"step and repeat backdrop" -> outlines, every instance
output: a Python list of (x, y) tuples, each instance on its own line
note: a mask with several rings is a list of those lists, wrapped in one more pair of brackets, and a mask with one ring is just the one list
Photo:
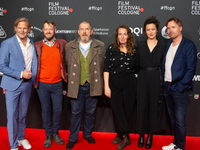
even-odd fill
[[(199, 96), (200, 92), (200, 1), (186, 0), (131, 0), (127, 1), (119, 0), (33, 0), (0, 0), (0, 43), (4, 40), (14, 35), (14, 21), (19, 17), (27, 17), (31, 23), (31, 31), (28, 36), (36, 42), (43, 38), (43, 34), (42, 30), (44, 21), (48, 19), (55, 21), (57, 29), (56, 36), (58, 38), (64, 39), (68, 42), (74, 39), (78, 36), (77, 32), (79, 24), (83, 21), (87, 21), (91, 23), (93, 30), (93, 37), (104, 42), (106, 47), (114, 41), (114, 36), (116, 28), (121, 24), (125, 24), (129, 26), (137, 42), (144, 39), (143, 30), (143, 24), (146, 18), (150, 16), (155, 15), (160, 22), (160, 26), (159, 39), (168, 42), (169, 38), (166, 31), (165, 23), (168, 18), (173, 17), (179, 17), (183, 22), (183, 35), (187, 38), (191, 39), (197, 46), (197, 55), (198, 59), (196, 73), (193, 79), (194, 85), (194, 92), (190, 92), (187, 113), (187, 135), (200, 136), (200, 100)], [(114, 132), (112, 112), (108, 99), (104, 96), (99, 98), (96, 114), (96, 117), (94, 131), (107, 132)], [(40, 104), (36, 90), (33, 88), (27, 116), (27, 127), (32, 128), (42, 128), (42, 121)], [(61, 122), (61, 129), (69, 129), (69, 125), (70, 105), (69, 100), (66, 95), (66, 83), (63, 82), (64, 87), (63, 96), (63, 112)], [(1, 88), (0, 90), (0, 126), (6, 126), (6, 116), (5, 97)], [(170, 125), (170, 121), (168, 118), (168, 128), (158, 133), (159, 134), (173, 134)], [(135, 126), (133, 126), (133, 134), (135, 131)]]

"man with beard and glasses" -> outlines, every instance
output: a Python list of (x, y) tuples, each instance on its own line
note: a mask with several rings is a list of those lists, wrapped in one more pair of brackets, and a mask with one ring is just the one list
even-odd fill
[[(58, 131), (59, 131), (62, 109), (63, 92), (62, 81), (62, 77), (66, 83), (66, 72), (64, 56), (65, 52), (64, 48), (67, 42), (62, 39), (56, 39), (55, 36), (56, 28), (56, 24), (51, 20), (46, 20), (43, 27), (44, 39), (35, 43), (36, 50), (38, 63), (37, 74), (35, 83), (34, 87), (36, 88), (41, 104), (42, 112), (43, 126), (45, 129), (46, 135), (46, 139), (43, 146), (47, 148), (51, 146), (52, 140), (55, 140), (56, 143), (61, 145), (65, 143), (60, 137)], [(53, 115), (52, 128), (51, 126), (51, 105), (53, 108)]]
[(66, 44), (65, 49), (65, 54), (66, 52), (65, 59), (67, 68), (68, 78), (68, 92), (67, 94), (70, 99), (71, 108), (70, 123), (70, 133), (69, 140), (66, 146), (66, 149), (72, 149), (77, 140), (81, 125), (81, 121), (83, 110), (84, 108), (84, 116), (83, 135), (84, 139), (88, 141), (88, 143), (92, 144), (96, 143), (94, 139), (91, 135), (95, 117), (95, 112), (97, 104), (97, 98), (103, 94), (103, 74), (105, 50), (105, 45), (101, 41), (91, 38), (93, 31), (89, 22), (83, 21), (79, 26), (78, 32), (79, 36), (78, 38)]

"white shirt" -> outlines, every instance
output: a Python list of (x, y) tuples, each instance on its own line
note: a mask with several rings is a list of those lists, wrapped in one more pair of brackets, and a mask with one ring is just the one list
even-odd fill
[[(26, 48), (18, 37), (16, 34), (16, 36), (18, 41), (23, 54), (24, 59), (26, 67), (26, 70), (30, 70), (31, 72), (31, 68), (33, 56), (33, 46), (29, 38), (27, 36), (27, 39)], [(22, 78), (22, 72), (20, 77)]]
[(164, 81), (171, 82), (172, 82), (172, 77), (171, 68), (174, 58), (175, 55), (177, 51), (179, 44), (175, 46), (172, 46), (172, 42), (171, 44), (168, 51), (166, 56), (165, 67), (165, 72)]

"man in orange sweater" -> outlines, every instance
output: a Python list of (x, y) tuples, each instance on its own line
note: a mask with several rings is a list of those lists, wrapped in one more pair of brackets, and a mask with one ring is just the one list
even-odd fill
[[(36, 79), (34, 87), (35, 87), (38, 93), (41, 104), (42, 109), (42, 113), (43, 125), (45, 129), (46, 135), (46, 139), (44, 143), (44, 147), (49, 148), (53, 139), (56, 143), (61, 145), (65, 143), (64, 142), (60, 137), (58, 131), (59, 131), (61, 115), (62, 111), (63, 89), (62, 84), (62, 76), (65, 81), (66, 81), (66, 71), (64, 59), (65, 50), (64, 50), (66, 42), (65, 40), (61, 39), (56, 39), (55, 37), (56, 27), (55, 23), (51, 20), (46, 20), (43, 27), (44, 39), (35, 43), (35, 44), (37, 55), (38, 64), (37, 73)], [(51, 125), (51, 106), (53, 109), (53, 124), (51, 128)], [(51, 104), (51, 99), (52, 101), (52, 107)]]

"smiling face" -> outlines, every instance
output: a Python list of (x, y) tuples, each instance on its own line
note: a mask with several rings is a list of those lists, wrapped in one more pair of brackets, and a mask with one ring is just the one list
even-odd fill
[(30, 27), (28, 27), (28, 23), (24, 21), (20, 21), (22, 22), (19, 22), (17, 26), (15, 27), (15, 31), (17, 35), (20, 40), (25, 40), (26, 39), (28, 34), (30, 31)]
[(43, 33), (45, 38), (49, 41), (51, 41), (55, 36), (56, 28), (51, 24), (45, 23), (43, 29)]
[(171, 21), (169, 22), (168, 22), (167, 26), (167, 30), (169, 37), (173, 40), (181, 36), (182, 36), (182, 26), (179, 26), (175, 21)]
[(127, 44), (128, 34), (126, 29), (124, 28), (119, 28), (118, 31), (118, 39), (120, 44), (122, 45), (126, 45)]
[(90, 40), (90, 36), (92, 35), (93, 31), (91, 28), (90, 24), (86, 22), (82, 22), (79, 26), (78, 35), (79, 33), (80, 38), (80, 42), (83, 43), (88, 43)]
[(158, 31), (155, 24), (151, 23), (152, 24), (147, 24), (146, 27), (146, 34), (148, 38), (149, 39), (156, 39), (156, 34), (157, 36)]

